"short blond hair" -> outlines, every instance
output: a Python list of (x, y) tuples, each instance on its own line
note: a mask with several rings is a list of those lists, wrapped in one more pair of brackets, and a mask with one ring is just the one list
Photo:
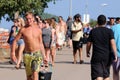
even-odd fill
[(25, 17), (29, 15), (32, 15), (34, 18), (34, 16), (33, 12), (26, 12)]

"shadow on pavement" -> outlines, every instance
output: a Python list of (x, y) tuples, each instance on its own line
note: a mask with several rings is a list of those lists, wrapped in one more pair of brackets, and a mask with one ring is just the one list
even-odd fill
[(9, 67), (7, 66), (0, 66), (1, 69), (16, 69), (14, 67), (10, 66)]
[(90, 62), (85, 62), (82, 64), (86, 64), (90, 65)]
[(0, 69), (8, 69), (17, 70), (26, 69), (24, 68), (16, 69), (15, 67), (11, 66), (0, 66)]
[[(73, 62), (71, 61), (57, 61), (59, 62), (54, 62), (56, 63), (63, 64), (64, 63), (69, 64), (73, 64)], [(90, 62), (83, 62), (85, 63), (81, 63), (83, 64), (90, 65)], [(78, 61), (76, 64), (80, 64)]]
[[(7, 62), (0, 62), (0, 68), (5, 69), (15, 69), (18, 70), (15, 68), (15, 64), (10, 64), (9, 61), (5, 61)], [(24, 69), (24, 67), (23, 67), (19, 69)], [(22, 64), (22, 66), (23, 66), (23, 65)]]
[(4, 62), (0, 62), (1, 65), (13, 65), (8, 62), (10, 61), (8, 61)]
[(74, 62), (68, 61), (57, 61), (54, 63), (60, 63), (60, 64), (64, 63), (68, 64), (72, 64)]

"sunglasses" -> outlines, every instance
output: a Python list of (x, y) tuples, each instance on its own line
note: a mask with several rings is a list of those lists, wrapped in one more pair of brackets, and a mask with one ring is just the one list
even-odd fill
[(42, 22), (45, 24), (47, 24), (47, 22), (45, 21)]

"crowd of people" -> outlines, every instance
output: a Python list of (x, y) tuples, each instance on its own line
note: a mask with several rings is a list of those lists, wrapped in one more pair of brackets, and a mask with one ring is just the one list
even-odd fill
[(119, 80), (120, 58), (119, 60), (120, 54), (120, 45), (119, 40), (120, 42), (120, 36), (119, 32), (120, 28), (120, 18), (116, 18), (116, 23), (111, 20), (108, 24), (104, 15), (99, 15), (97, 19), (97, 26), (93, 29), (91, 28), (89, 23), (86, 24), (82, 23), (80, 14), (74, 14), (73, 18), (69, 16), (66, 22), (62, 16), (58, 16), (58, 23), (55, 17), (45, 19), (43, 20), (40, 16), (36, 15), (35, 15), (31, 12), (27, 12), (25, 16), (25, 21), (24, 19), (20, 17), (14, 20), (14, 24), (11, 28), (11, 29), (8, 41), (11, 47), (11, 51), (10, 56), (11, 58), (10, 63), (16, 63), (15, 68), (17, 69), (21, 68), (21, 64), (23, 60), (23, 64), (24, 62), (26, 72), (27, 80), (38, 80), (38, 73), (40, 69), (40, 65), (43, 64), (48, 67), (50, 63), (53, 66), (55, 66), (55, 62), (56, 50), (60, 51), (61, 49), (62, 51), (63, 46), (67, 46), (69, 48), (73, 48), (73, 64), (77, 63), (78, 52), (79, 54), (79, 63), (82, 64), (84, 63), (83, 56), (82, 57), (83, 52), (82, 50), (83, 44), (86, 44), (86, 53), (87, 57), (90, 57), (90, 49), (92, 45), (93, 47), (92, 51), (91, 66), (91, 80), (109, 80), (110, 70), (111, 63), (113, 66), (113, 80)]

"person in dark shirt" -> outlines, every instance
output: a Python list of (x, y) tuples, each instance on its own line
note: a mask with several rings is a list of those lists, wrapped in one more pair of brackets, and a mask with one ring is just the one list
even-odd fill
[(117, 61), (116, 48), (114, 37), (114, 35), (111, 29), (109, 29), (105, 27), (106, 21), (106, 17), (103, 15), (99, 15), (97, 21), (98, 25), (99, 26), (91, 30), (90, 35), (89, 35), (87, 44), (86, 49), (87, 57), (90, 57), (90, 52), (89, 52), (92, 44), (93, 46), (92, 52), (91, 65), (91, 76), (92, 80), (109, 80), (110, 68), (111, 60), (112, 58), (111, 53), (111, 49), (113, 50), (114, 54), (114, 61)]
[(69, 16), (66, 22), (67, 26), (67, 38), (68, 42), (67, 40), (67, 45), (70, 49), (72, 46), (72, 33), (71, 29), (73, 21), (71, 16)]

